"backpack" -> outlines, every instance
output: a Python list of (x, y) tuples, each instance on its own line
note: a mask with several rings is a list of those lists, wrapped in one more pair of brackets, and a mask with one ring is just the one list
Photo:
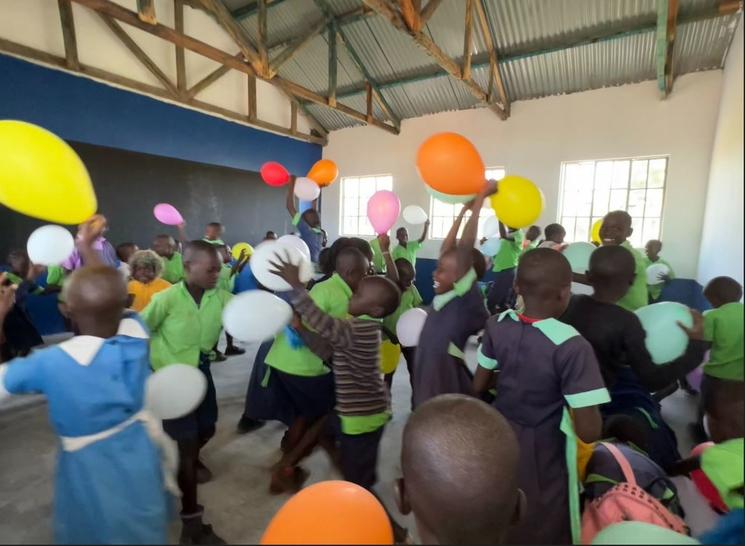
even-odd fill
[(602, 441), (599, 445), (603, 446), (613, 457), (623, 473), (624, 481), (613, 486), (600, 496), (587, 502), (582, 518), (581, 533), (581, 543), (590, 544), (595, 536), (603, 529), (613, 524), (625, 521), (632, 521), (643, 522), (660, 526), (685, 535), (689, 535), (689, 529), (681, 518), (672, 512), (660, 501), (638, 484), (634, 473), (628, 460), (616, 446)]

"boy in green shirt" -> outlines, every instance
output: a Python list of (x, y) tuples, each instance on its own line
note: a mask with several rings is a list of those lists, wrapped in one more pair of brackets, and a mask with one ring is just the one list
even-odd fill
[(222, 239), (224, 232), (224, 226), (219, 222), (210, 222), (205, 229), (205, 234), (202, 240), (210, 244), (217, 245), (225, 245), (224, 241)]
[(176, 242), (172, 236), (162, 234), (155, 237), (152, 246), (152, 250), (156, 252), (163, 260), (163, 269), (162, 278), (172, 284), (180, 282), (184, 277), (184, 270), (182, 256), (177, 250)]
[(603, 246), (615, 245), (622, 246), (631, 252), (635, 261), (635, 276), (633, 282), (625, 296), (616, 303), (620, 306), (632, 312), (648, 304), (648, 297), (646, 279), (646, 260), (627, 240), (633, 233), (631, 216), (627, 212), (618, 210), (608, 213), (603, 220), (600, 231), (600, 237)]
[(515, 303), (515, 297), (513, 287), (517, 264), (523, 250), (523, 243), (525, 239), (523, 230), (506, 227), (503, 223), (499, 221), (499, 230), (502, 243), (497, 254), (492, 259), (492, 270), (496, 275), (487, 292), (487, 307), (490, 313), (494, 314), (513, 307)]
[(201, 404), (189, 414), (179, 419), (163, 420), (163, 429), (178, 443), (179, 453), (178, 483), (182, 493), (182, 527), (181, 543), (198, 544), (225, 544), (208, 525), (203, 524), (202, 519), (204, 508), (197, 503), (197, 482), (210, 480), (211, 473), (199, 460), (200, 449), (214, 436), (218, 414), (215, 388), (210, 369), (210, 353), (218, 340), (222, 327), (221, 320), (223, 309), (233, 295), (217, 287), (221, 263), (216, 247), (204, 241), (193, 241), (186, 246), (184, 254), (184, 280), (155, 295), (141, 315), (151, 332), (151, 365), (154, 370), (173, 364), (185, 364), (198, 367), (207, 379), (207, 391)]
[(669, 263), (658, 255), (662, 248), (662, 242), (658, 240), (651, 240), (646, 243), (645, 248), (646, 257), (645, 262), (645, 275), (648, 267), (655, 264), (660, 264), (665, 265), (668, 269), (668, 273), (660, 277), (661, 283), (653, 284), (648, 285), (649, 304), (656, 302), (659, 298), (665, 283), (674, 278), (673, 270)]
[(398, 228), (396, 235), (399, 244), (393, 249), (392, 254), (393, 260), (404, 259), (410, 262), (415, 268), (417, 253), (421, 248), (426, 239), (430, 222), (428, 219), (424, 224), (423, 232), (418, 240), (413, 243), (409, 241), (409, 236), (407, 228), (403, 227)]
[(704, 313), (704, 336), (707, 341), (711, 341), (712, 345), (709, 360), (705, 365), (703, 370), (706, 375), (720, 379), (741, 382), (745, 380), (745, 373), (743, 342), (743, 317), (745, 309), (740, 300), (742, 296), (742, 287), (733, 278), (721, 276), (716, 278), (709, 282), (704, 290), (704, 295), (714, 308)]

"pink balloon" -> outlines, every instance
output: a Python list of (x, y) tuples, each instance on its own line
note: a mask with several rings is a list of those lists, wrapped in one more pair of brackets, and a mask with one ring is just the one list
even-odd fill
[(177, 209), (171, 205), (166, 203), (161, 203), (154, 206), (153, 212), (156, 219), (163, 224), (176, 226), (184, 223), (184, 219)]
[(399, 215), (401, 206), (400, 201), (396, 194), (391, 191), (386, 190), (382, 190), (375, 193), (368, 202), (367, 207), (367, 216), (377, 234), (383, 234), (388, 232), (397, 220)]

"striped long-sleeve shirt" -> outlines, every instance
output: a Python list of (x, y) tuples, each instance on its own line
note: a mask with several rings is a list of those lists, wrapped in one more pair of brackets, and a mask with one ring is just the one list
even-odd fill
[(297, 290), (293, 296), (292, 301), (295, 309), (302, 317), (306, 324), (315, 331), (318, 335), (303, 333), (303, 337), (310, 349), (322, 358), (332, 357), (336, 394), (336, 411), (341, 416), (368, 416), (387, 412), (389, 408), (388, 396), (379, 367), (379, 353), (381, 341), (381, 323), (375, 319), (354, 317), (347, 320), (333, 318), (318, 308), (305, 290)]

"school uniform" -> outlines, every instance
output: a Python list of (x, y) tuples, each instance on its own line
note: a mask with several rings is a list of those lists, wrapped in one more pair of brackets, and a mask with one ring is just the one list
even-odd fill
[(509, 532), (505, 543), (544, 544), (567, 544), (579, 539), (579, 484), (577, 474), (577, 442), (569, 410), (604, 404), (610, 400), (592, 347), (574, 328), (555, 319), (532, 321), (509, 310), (488, 320), (478, 355), (478, 366), (499, 373), (494, 405), (510, 423), (518, 438), (521, 454), (518, 472), (518, 485), (526, 493), (528, 505), (525, 520)]
[(708, 448), (701, 454), (700, 463), (701, 469), (717, 490), (726, 506), (731, 510), (744, 509), (743, 494), (743, 488), (745, 484), (743, 468), (744, 444), (743, 438), (737, 438), (720, 443)]
[[(652, 265), (659, 264), (665, 265), (669, 271), (667, 274), (670, 280), (675, 277), (674, 272), (670, 264), (662, 258), (659, 258), (655, 261), (650, 260), (647, 256), (643, 256), (645, 267), (645, 279), (646, 277), (646, 269)], [(665, 283), (659, 283), (652, 285), (647, 284), (649, 300), (650, 303), (656, 302), (660, 296)]]
[(377, 237), (369, 241), (373, 256), (372, 264), (377, 274), (378, 273), (386, 273), (387, 268), (383, 254), (380, 245), (378, 238)]
[(417, 253), (422, 248), (423, 244), (416, 241), (413, 242), (409, 241), (405, 247), (399, 244), (393, 249), (391, 254), (394, 262), (398, 259), (406, 259), (414, 268), (416, 265)]
[(161, 257), (163, 268), (162, 278), (172, 284), (176, 284), (184, 279), (184, 274), (183, 259), (181, 253), (175, 251), (170, 258)]
[(464, 352), (468, 338), (482, 329), (488, 317), (481, 292), (476, 281), (476, 272), (472, 268), (465, 276), (455, 283), (451, 291), (435, 296), (421, 333), (414, 364), (413, 396), (414, 409), (436, 395), (451, 393), (474, 394), (472, 385), (473, 375), (466, 365)]
[(312, 227), (302, 218), (302, 213), (299, 212), (293, 217), (292, 224), (297, 227), (301, 238), (308, 246), (310, 251), (311, 261), (316, 264), (319, 262), (319, 256), (322, 248), (323, 238), (323, 233), (320, 227)]
[(631, 252), (635, 261), (635, 275), (633, 283), (630, 287), (627, 292), (617, 303), (619, 306), (632, 312), (644, 306), (648, 305), (648, 293), (646, 279), (646, 267), (645, 262), (646, 258), (627, 241), (624, 241), (621, 246)]
[(524, 233), (521, 229), (510, 233), (514, 240), (503, 239), (499, 251), (492, 259), (492, 270), (495, 274), (487, 293), (487, 307), (491, 313), (513, 307), (515, 303), (515, 297), (513, 288), (516, 270), (521, 253), (524, 239)]
[(214, 246), (224, 246), (225, 244), (223, 240), (221, 239), (210, 239), (206, 237), (203, 237), (202, 240), (203, 241), (213, 245)]
[(163, 425), (165, 430), (175, 440), (199, 439), (203, 444), (214, 435), (218, 414), (215, 388), (210, 369), (210, 355), (219, 337), (222, 327), (221, 313), (233, 294), (217, 288), (205, 291), (198, 306), (183, 281), (166, 290), (154, 295), (142, 314), (142, 318), (152, 332), (151, 345), (151, 367), (156, 370), (171, 364), (185, 364), (198, 367), (207, 380), (207, 391), (201, 404), (189, 414), (178, 419), (164, 420)]
[[(92, 243), (92, 249), (97, 253), (99, 258), (104, 265), (118, 269), (121, 262), (118, 258), (115, 250), (111, 243), (103, 237), (99, 237)], [(82, 255), (76, 247), (68, 258), (61, 264), (63, 268), (69, 271), (73, 271), (82, 267), (85, 265)]]
[(54, 509), (54, 541), (63, 544), (166, 544), (171, 495), (180, 495), (175, 482), (176, 453), (174, 444), (164, 435), (160, 424), (143, 409), (146, 381), (149, 374), (147, 333), (135, 316), (122, 320), (117, 336), (106, 339), (90, 336), (77, 336), (58, 345), (37, 351), (29, 357), (15, 360), (0, 367), (0, 398), (5, 394), (41, 393), (47, 397), (50, 423), (61, 440), (55, 476)]
[(134, 280), (129, 281), (127, 286), (128, 294), (135, 296), (130, 308), (138, 312), (143, 311), (155, 294), (171, 287), (170, 283), (161, 278), (157, 278), (147, 284)]
[[(397, 324), (401, 316), (406, 312), (422, 305), (423, 300), (416, 286), (412, 284), (407, 289), (402, 292), (399, 307), (391, 314), (383, 319), (383, 328), (395, 336)], [(413, 385), (413, 369), (416, 347), (402, 347), (401, 349), (405, 359), (410, 376), (410, 380)]]
[(732, 302), (718, 308), (709, 310), (704, 313), (704, 338), (712, 343), (709, 360), (704, 366), (703, 370), (704, 374), (721, 379), (736, 381), (741, 381), (745, 380), (744, 374), (745, 370), (743, 344), (743, 319), (745, 311), (745, 306), (739, 302)]
[(228, 292), (233, 293), (234, 290), (235, 276), (232, 275), (232, 266), (228, 264), (223, 264), (219, 273), (217, 288)]

